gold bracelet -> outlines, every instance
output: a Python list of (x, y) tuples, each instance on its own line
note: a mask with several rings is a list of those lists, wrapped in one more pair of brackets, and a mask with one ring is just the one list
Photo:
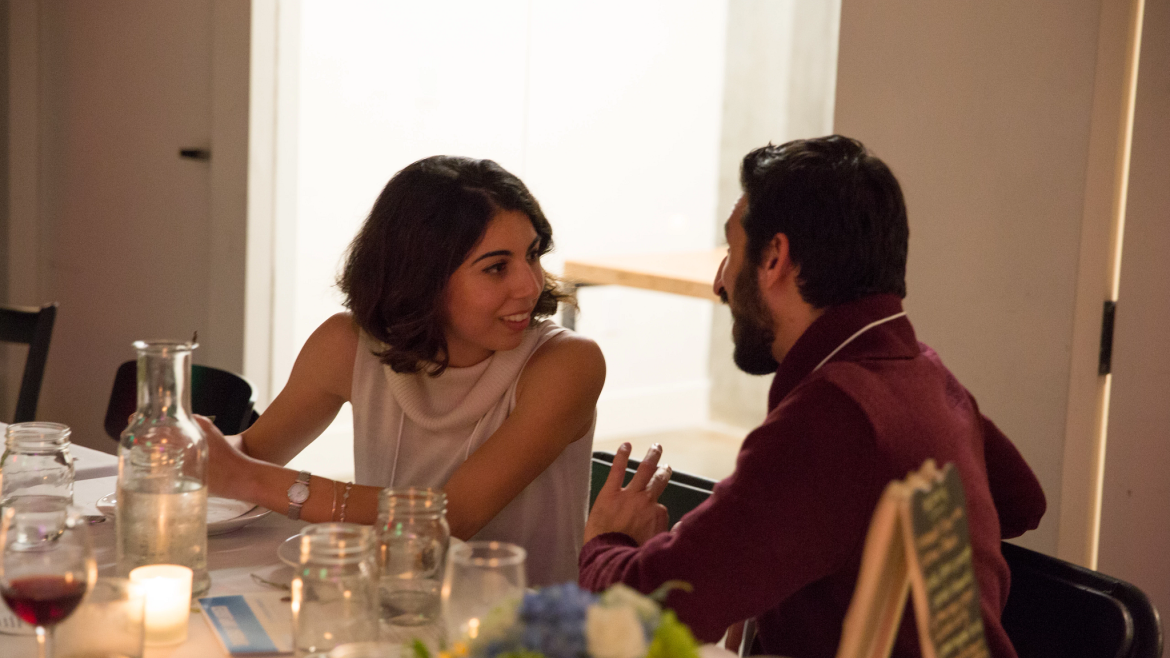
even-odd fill
[(353, 486), (352, 482), (345, 483), (346, 484), (342, 500), (339, 522), (344, 523), (345, 521), (347, 501)]
[(333, 522), (337, 504), (337, 500), (336, 481), (331, 481), (332, 497), (332, 505), (330, 518), (330, 522)]

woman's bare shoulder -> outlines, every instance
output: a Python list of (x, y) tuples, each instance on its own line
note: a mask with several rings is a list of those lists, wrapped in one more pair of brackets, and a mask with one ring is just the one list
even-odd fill
[(359, 342), (359, 330), (350, 313), (342, 312), (329, 317), (311, 334), (298, 355), (293, 374), (298, 381), (311, 386), (322, 387), (347, 399)]
[(585, 390), (595, 390), (598, 394), (605, 380), (606, 368), (604, 356), (596, 342), (587, 337), (565, 329), (557, 333), (548, 339), (537, 349), (529, 360), (521, 376), (517, 393), (521, 393), (523, 388), (535, 384), (541, 387), (546, 384), (560, 384), (570, 379)]
[(340, 356), (347, 353), (351, 358), (356, 354), (360, 331), (350, 312), (339, 312), (326, 319), (313, 333), (306, 342), (306, 348), (313, 347), (315, 352), (322, 352), (329, 356)]

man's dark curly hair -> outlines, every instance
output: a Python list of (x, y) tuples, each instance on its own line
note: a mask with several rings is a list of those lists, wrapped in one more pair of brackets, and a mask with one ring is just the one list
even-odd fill
[(787, 235), (791, 259), (800, 267), (798, 286), (803, 299), (817, 309), (838, 305), (880, 292), (906, 296), (905, 274), (909, 232), (906, 209), (901, 188), (889, 168), (857, 140), (836, 135), (814, 139), (794, 140), (778, 146), (770, 145), (751, 151), (742, 161), (741, 184), (749, 205), (742, 221), (747, 237), (746, 264), (758, 268), (763, 250), (778, 232)]
[[(450, 156), (433, 156), (413, 163), (393, 176), (380, 194), (361, 229), (350, 245), (338, 284), (345, 297), (345, 304), (362, 330), (388, 347), (375, 355), (398, 373), (414, 373), (425, 369), (436, 376), (448, 366), (443, 299), (447, 282), (484, 234), (489, 221), (501, 210), (524, 212), (538, 235), (538, 254), (543, 255), (553, 249), (552, 229), (535, 198), (518, 178), (490, 160)], [(556, 279), (546, 273), (544, 288), (532, 314), (533, 320), (556, 313), (558, 302), (572, 299), (560, 290)]]

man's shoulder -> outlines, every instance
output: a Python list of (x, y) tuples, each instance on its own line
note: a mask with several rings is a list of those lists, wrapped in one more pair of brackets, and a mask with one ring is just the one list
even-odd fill
[(835, 360), (808, 376), (801, 386), (806, 386), (821, 380), (829, 383), (843, 394), (867, 408), (874, 405), (903, 404), (914, 404), (924, 397), (938, 392), (953, 400), (967, 396), (966, 390), (945, 366), (937, 353), (926, 344), (918, 342), (918, 353), (909, 358), (863, 358)]
[(774, 447), (777, 439), (785, 442), (809, 440), (814, 441), (821, 440), (826, 433), (838, 433), (848, 427), (852, 436), (869, 434), (872, 428), (865, 408), (850, 391), (832, 378), (820, 376), (809, 376), (787, 395), (768, 414), (763, 423), (752, 432), (748, 438), (758, 437), (761, 442), (745, 441), (744, 448), (758, 447), (767, 450), (762, 443)]

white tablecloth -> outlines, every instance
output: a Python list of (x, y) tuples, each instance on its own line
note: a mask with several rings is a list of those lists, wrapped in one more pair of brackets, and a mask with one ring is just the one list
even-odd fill
[[(75, 481), (86, 480), (117, 475), (118, 461), (116, 454), (110, 454), (75, 444), (71, 444), (70, 449), (70, 454), (74, 459)], [(111, 445), (116, 451), (116, 447), (111, 440)]]

